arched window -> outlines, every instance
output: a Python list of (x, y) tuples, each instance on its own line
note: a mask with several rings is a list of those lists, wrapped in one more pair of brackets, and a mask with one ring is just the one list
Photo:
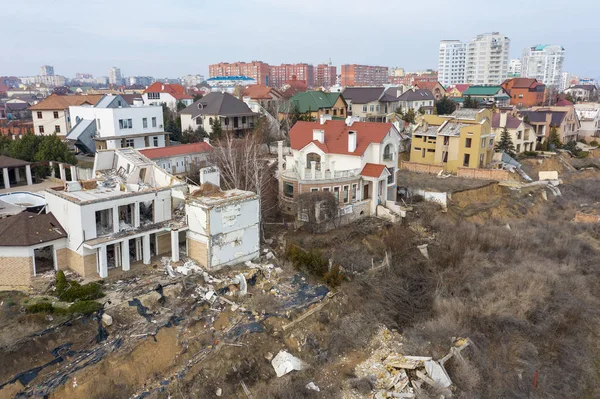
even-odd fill
[(201, 118), (200, 116), (196, 118), (196, 125), (201, 125), (203, 123), (202, 116)]
[(311, 161), (315, 161), (316, 163), (315, 168), (316, 166), (316, 170), (320, 170), (320, 167), (321, 157), (319, 154), (315, 153), (308, 153), (306, 157), (307, 163), (307, 168), (310, 169), (311, 167)]
[(209, 124), (212, 125), (213, 123), (213, 119), (211, 116), (209, 119)]
[(383, 158), (385, 161), (389, 161), (393, 160), (393, 156), (394, 148), (392, 144), (387, 144), (384, 149)]

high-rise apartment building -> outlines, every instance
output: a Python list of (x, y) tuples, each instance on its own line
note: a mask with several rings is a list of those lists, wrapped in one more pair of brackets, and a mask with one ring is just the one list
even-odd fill
[(336, 66), (331, 65), (327, 64), (320, 64), (314, 67), (315, 71), (315, 76), (314, 87), (323, 87), (328, 88), (336, 84), (337, 76), (337, 70)]
[(226, 63), (221, 63), (209, 65), (209, 78), (229, 76), (245, 76), (254, 79), (259, 84), (270, 86), (272, 85), (270, 79), (270, 67), (268, 64), (261, 61), (253, 61), (248, 63), (244, 62)]
[(114, 67), (113, 67), (109, 69), (109, 83), (115, 85), (121, 84), (122, 82), (122, 77), (120, 68)]
[(465, 83), (477, 85), (499, 85), (507, 78), (510, 46), (510, 39), (507, 37), (497, 32), (478, 35), (467, 44), (466, 56)]
[(548, 87), (560, 88), (561, 84), (561, 80), (565, 53), (564, 47), (557, 45), (538, 45), (525, 48), (522, 53), (522, 77), (534, 78), (544, 83)]
[(186, 75), (181, 78), (182, 84), (185, 87), (189, 87), (197, 85), (201, 83), (205, 80), (203, 75), (198, 74), (194, 75)]
[(522, 64), (520, 59), (511, 59), (509, 63), (508, 70), (508, 76), (509, 78), (516, 77), (520, 77), (522, 72)]
[(388, 83), (388, 79), (389, 71), (388, 67), (351, 64), (347, 64), (341, 66), (341, 85), (346, 87), (349, 86), (381, 86)]
[(294, 77), (298, 80), (307, 82), (308, 87), (314, 87), (314, 66), (304, 63), (300, 63), (298, 64), (282, 64), (279, 66), (270, 66), (271, 87), (281, 88), (285, 82), (290, 80)]
[(54, 76), (54, 66), (44, 65), (40, 67), (40, 75), (43, 76)]
[(465, 83), (466, 55), (467, 44), (463, 43), (458, 40), (441, 40), (440, 45), (438, 59), (438, 77), (441, 84), (445, 86)]

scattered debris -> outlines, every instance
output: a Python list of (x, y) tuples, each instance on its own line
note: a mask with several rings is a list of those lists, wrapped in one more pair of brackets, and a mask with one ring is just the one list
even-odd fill
[(222, 396), (222, 390), (221, 388), (217, 388), (215, 395), (219, 397)]
[(306, 385), (306, 389), (311, 390), (318, 392), (320, 392), (320, 388), (313, 382), (311, 382)]
[(113, 318), (109, 314), (103, 313), (101, 318), (102, 322), (105, 326), (111, 326), (113, 323)]
[(428, 244), (424, 244), (417, 246), (417, 247), (425, 259), (429, 259), (428, 250)]
[(282, 350), (272, 359), (271, 363), (276, 372), (277, 378), (285, 375), (294, 370), (300, 371), (309, 367), (306, 363), (290, 354), (290, 353), (284, 350)]

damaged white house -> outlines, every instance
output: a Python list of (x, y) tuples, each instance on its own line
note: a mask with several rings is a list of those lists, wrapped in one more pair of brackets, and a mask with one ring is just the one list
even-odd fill
[[(46, 190), (47, 211), (53, 215), (67, 236), (62, 245), (55, 246), (54, 269), (71, 269), (84, 277), (108, 277), (114, 269), (126, 271), (136, 264), (151, 264), (153, 256), (170, 256), (174, 262), (179, 261), (181, 252), (193, 259), (200, 265), (213, 269), (255, 258), (259, 252), (259, 197), (254, 193), (235, 190), (223, 191), (207, 182), (200, 188), (188, 185), (162, 169), (135, 149), (98, 150), (94, 161), (93, 179), (66, 183), (64, 187)], [(216, 172), (211, 169), (207, 176)]]

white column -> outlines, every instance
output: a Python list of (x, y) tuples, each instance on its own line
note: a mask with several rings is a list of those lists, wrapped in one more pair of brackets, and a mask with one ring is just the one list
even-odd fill
[(59, 163), (59, 166), (60, 178), (62, 181), (66, 181), (66, 175), (64, 165), (65, 164)]
[(71, 176), (71, 181), (77, 181), (77, 170), (76, 166), (70, 166)]
[(129, 239), (125, 239), (121, 244), (122, 268), (123, 271), (127, 271), (130, 270), (130, 265), (129, 244)]
[(179, 246), (179, 233), (180, 232), (172, 230), (171, 233), (172, 261), (177, 263), (180, 259)]
[(98, 247), (99, 255), (99, 274), (101, 278), (105, 278), (108, 277), (108, 264), (107, 253), (107, 249), (106, 245), (104, 245), (99, 248)]
[(134, 227), (137, 228), (140, 226), (140, 204), (139, 202), (135, 202), (134, 207), (134, 215), (133, 219), (134, 223)]
[(312, 180), (315, 180), (316, 178), (316, 161), (311, 161), (311, 176)]
[(4, 185), (5, 189), (9, 189), (10, 187), (9, 177), (8, 168), (3, 168), (3, 173)]
[(20, 171), (19, 168), (14, 168), (15, 178), (15, 180), (17, 184), (19, 183), (21, 179), (20, 175)]
[(119, 217), (118, 206), (114, 206), (112, 209), (113, 228), (113, 232), (116, 233), (120, 232), (119, 231)]
[(139, 238), (135, 238), (135, 242), (136, 252), (135, 250), (136, 256), (136, 261), (140, 261), (141, 259), (141, 252), (142, 254), (141, 247), (141, 238), (137, 237)]
[(32, 181), (31, 169), (30, 165), (26, 165), (26, 177), (27, 185), (31, 185), (33, 184)]
[(51, 177), (54, 178), (55, 178), (55, 174), (54, 163), (51, 161), (49, 161), (49, 166), (51, 170)]
[(143, 256), (142, 258), (143, 264), (149, 265), (151, 262), (150, 241), (150, 235), (148, 234), (143, 236), (142, 240), (142, 244)]

